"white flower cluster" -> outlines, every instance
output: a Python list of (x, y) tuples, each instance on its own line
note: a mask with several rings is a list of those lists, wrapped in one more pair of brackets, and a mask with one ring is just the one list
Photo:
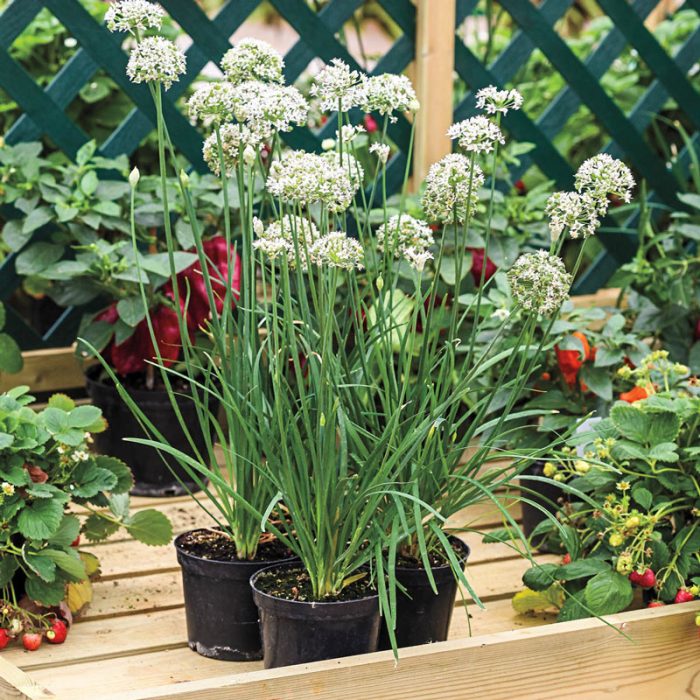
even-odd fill
[(347, 64), (336, 57), (322, 70), (315, 76), (314, 81), (310, 89), (310, 95), (318, 99), (320, 109), (324, 111), (335, 111), (339, 109), (346, 112), (358, 105), (358, 99), (361, 92), (357, 89), (361, 82), (361, 74), (357, 71), (351, 70)]
[(185, 73), (186, 67), (186, 57), (176, 46), (173, 42), (161, 37), (147, 37), (137, 44), (131, 52), (127, 66), (127, 75), (133, 83), (149, 83), (158, 82), (163, 84), (166, 90), (170, 88), (173, 83), (179, 81), (179, 76)]
[(631, 201), (631, 193), (635, 185), (635, 181), (629, 168), (621, 161), (613, 158), (608, 154), (599, 154), (585, 161), (579, 168), (575, 177), (575, 186), (578, 191), (587, 193), (595, 199), (598, 212), (602, 217), (606, 214), (609, 202), (608, 198), (612, 195), (627, 203)]
[(374, 142), (369, 148), (369, 152), (376, 155), (379, 160), (382, 164), (386, 164), (389, 158), (390, 152), (391, 150), (389, 145), (384, 143), (378, 142)]
[(268, 44), (261, 40), (249, 38), (241, 40), (235, 47), (227, 51), (221, 62), (221, 67), (228, 81), (235, 85), (248, 81), (254, 80), (273, 83), (283, 83), (284, 61), (280, 54)]
[(423, 209), (428, 219), (446, 222), (453, 222), (455, 218), (459, 221), (465, 221), (468, 209), (476, 205), (478, 198), (478, 192), (484, 183), (484, 174), (477, 165), (471, 165), (469, 159), (460, 154), (449, 154), (431, 166), (425, 181), (425, 188), (422, 200)]
[(434, 243), (434, 236), (426, 222), (414, 218), (406, 214), (392, 216), (386, 223), (379, 226), (376, 233), (377, 247), (382, 253), (386, 250), (391, 251), (394, 258), (404, 257), (412, 266), (421, 271), (425, 265), (433, 256), (429, 249)]
[(319, 231), (312, 221), (300, 217), (286, 215), (280, 220), (272, 222), (265, 230), (258, 219), (253, 223), (258, 232), (258, 237), (252, 245), (272, 260), (280, 256), (285, 258), (291, 267), (295, 267), (298, 259), (303, 270), (308, 267), (307, 258), (313, 245), (319, 238)]
[(476, 104), (479, 109), (482, 109), (491, 114), (501, 113), (505, 115), (510, 110), (519, 110), (524, 102), (522, 96), (516, 89), (506, 90), (500, 90), (493, 86), (489, 86), (479, 90), (476, 95)]
[[(229, 176), (234, 173), (242, 155), (246, 160), (246, 150), (249, 154), (252, 148), (253, 157), (257, 157), (257, 151), (260, 143), (247, 127), (229, 123), (221, 126), (220, 131), (223, 160), (226, 172)], [(216, 132), (213, 132), (205, 141), (203, 147), (203, 158), (212, 172), (217, 176), (221, 176), (220, 160)]]
[(457, 140), (459, 147), (464, 151), (476, 153), (490, 153), (494, 148), (496, 142), (504, 144), (505, 140), (501, 131), (498, 126), (485, 116), (479, 115), (454, 124), (448, 129), (447, 135), (452, 140)]
[(364, 126), (347, 124), (342, 126), (340, 132), (336, 131), (335, 136), (336, 140), (342, 139), (343, 143), (351, 143), (355, 138), (358, 135), (365, 132)]
[(348, 237), (343, 231), (335, 231), (322, 236), (314, 243), (309, 252), (310, 260), (318, 266), (334, 267), (349, 270), (354, 269), (362, 269), (364, 265), (364, 251), (358, 240)]
[(533, 311), (543, 316), (550, 316), (559, 310), (561, 306), (568, 297), (572, 279), (570, 274), (566, 271), (563, 261), (558, 257), (542, 250), (532, 253), (527, 253), (520, 256), (509, 271), (507, 275), (513, 297), (520, 306), (527, 311)]
[(200, 121), (207, 125), (228, 122), (232, 120), (236, 104), (236, 94), (232, 85), (226, 81), (206, 83), (196, 89), (188, 101), (188, 107), (190, 118), (195, 121)]
[(359, 161), (350, 153), (347, 150), (342, 152), (342, 156), (336, 151), (332, 151), (322, 154), (323, 158), (334, 167), (341, 166), (347, 173), (353, 187), (357, 191), (363, 185), (365, 173), (363, 168)]
[(362, 110), (366, 112), (377, 112), (383, 116), (390, 115), (394, 112), (416, 112), (421, 107), (410, 79), (404, 75), (386, 73), (369, 77), (364, 77), (357, 89), (357, 101)]
[(105, 22), (109, 30), (113, 32), (131, 32), (132, 34), (149, 29), (160, 29), (165, 12), (159, 5), (148, 0), (121, 0), (116, 2), (112, 2), (105, 15)]
[(600, 223), (598, 218), (595, 200), (589, 193), (580, 194), (575, 192), (555, 192), (548, 199), (545, 211), (549, 219), (549, 226), (553, 240), (557, 241), (565, 228), (569, 228), (569, 234), (572, 239), (583, 237), (584, 239), (594, 235)]
[(301, 125), (306, 122), (308, 111), (308, 103), (295, 87), (257, 81), (246, 81), (233, 88), (234, 114), (237, 121), (244, 123), (261, 140), (267, 140), (277, 132), (289, 132), (295, 124)]
[(323, 202), (330, 212), (341, 212), (349, 207), (357, 189), (353, 184), (346, 169), (338, 165), (333, 165), (323, 156), (302, 151), (289, 151), (271, 165), (266, 185), (270, 194), (287, 202), (293, 202), (306, 206), (314, 202)]

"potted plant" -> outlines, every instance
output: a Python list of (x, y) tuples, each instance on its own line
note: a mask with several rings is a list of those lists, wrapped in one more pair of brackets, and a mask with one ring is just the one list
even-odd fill
[[(94, 140), (79, 149), (75, 163), (54, 162), (44, 166), (43, 180), (30, 210), (18, 198), (14, 202), (28, 213), (14, 222), (31, 235), (38, 220), (52, 228), (46, 239), (27, 243), (27, 236), (21, 239), (24, 247), (16, 259), (16, 271), (25, 277), (23, 287), (33, 295), (48, 295), (59, 307), (76, 306), (84, 308), (79, 334), (106, 357), (150, 417), (171, 442), (192, 453), (194, 448), (183, 439), (166, 392), (148, 361), (156, 356), (146, 323), (139, 290), (140, 278), (146, 283), (148, 305), (156, 331), (155, 341), (162, 356), (176, 365), (180, 360), (182, 343), (174, 309), (175, 301), (164, 242), (155, 233), (163, 224), (162, 207), (157, 203), (159, 180), (144, 183), (135, 212), (137, 246), (132, 245), (128, 218), (130, 186), (123, 180), (103, 179), (98, 172), (126, 173), (126, 158), (107, 159), (97, 155)], [(124, 436), (143, 435), (142, 429), (123, 402), (108, 376), (96, 365), (86, 367), (86, 386), (93, 403), (101, 408), (110, 428), (96, 437), (97, 450), (119, 457), (133, 468), (135, 477), (133, 494), (157, 496), (174, 495), (195, 487), (194, 482), (180, 482), (171, 476), (174, 463), (164, 464), (162, 457), (148, 447), (123, 442)], [(187, 217), (181, 213), (174, 221), (179, 249), (174, 254), (178, 286), (189, 288), (188, 331), (203, 346), (207, 340), (199, 329), (211, 311), (201, 283), (201, 274)], [(193, 188), (206, 221), (203, 231), (209, 263), (220, 271), (228, 264), (224, 240), (217, 230), (222, 205), (216, 206), (221, 193), (212, 188), (211, 179), (194, 179)], [(237, 289), (240, 262), (234, 257), (232, 284)], [(77, 351), (86, 360), (92, 355), (85, 344), (78, 344)], [(205, 440), (203, 434), (194, 434), (195, 448), (202, 450)], [(184, 400), (179, 410), (192, 410)], [(192, 412), (187, 419), (192, 424), (196, 419)], [(162, 211), (154, 216), (154, 207)]]
[[(84, 601), (91, 599), (88, 577), (99, 569), (95, 555), (78, 550), (81, 534), (91, 541), (103, 540), (123, 526), (132, 537), (149, 545), (161, 545), (170, 542), (172, 530), (168, 519), (159, 511), (144, 509), (130, 516), (128, 492), (133, 482), (129, 468), (116, 458), (92, 454), (93, 435), (105, 429), (106, 425), (98, 408), (87, 405), (78, 406), (65, 395), (54, 395), (43, 410), (35, 411), (28, 405), (35, 399), (21, 386), (0, 395), (0, 518), (3, 523), (0, 564), (0, 648), (19, 637), (27, 650), (37, 649), (44, 636), (51, 644), (64, 641), (72, 610), (67, 602), (71, 588)], [(67, 508), (78, 504), (90, 512), (83, 522)]]
[(0, 373), (17, 373), (23, 368), (23, 358), (19, 347), (13, 337), (4, 331), (6, 320), (6, 310), (4, 304), (0, 303)]
[(583, 457), (571, 450), (568, 457), (553, 465), (554, 477), (588, 495), (591, 500), (572, 499), (557, 515), (561, 528), (549, 524), (547, 535), (563, 544), (567, 554), (563, 566), (546, 564), (530, 568), (522, 580), (539, 598), (526, 592), (519, 596), (529, 609), (537, 608), (545, 597), (555, 602), (561, 620), (614, 613), (625, 609), (633, 603), (635, 588), (644, 590), (644, 599), (649, 607), (692, 600), (700, 593), (700, 535), (697, 516), (700, 498), (695, 477), (697, 470), (697, 413), (700, 400), (697, 383), (685, 366), (670, 361), (668, 352), (659, 349), (647, 355), (636, 369), (625, 366), (618, 371), (624, 381), (635, 383), (632, 389), (622, 393), (606, 418), (595, 425), (583, 446)]

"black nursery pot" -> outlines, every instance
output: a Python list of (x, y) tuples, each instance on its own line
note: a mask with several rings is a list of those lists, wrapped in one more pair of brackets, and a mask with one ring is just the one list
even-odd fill
[[(424, 568), (396, 567), (396, 579), (406, 589), (406, 593), (397, 590), (396, 633), (397, 646), (401, 648), (443, 641), (447, 639), (457, 591), (457, 581), (449, 563), (432, 569), (437, 595), (433, 590)], [(464, 567), (470, 552), (468, 545), (457, 538), (451, 537), (450, 540), (460, 551), (459, 557)], [(385, 622), (382, 621), (378, 648), (383, 650), (392, 648)]]
[[(528, 499), (537, 503), (553, 515), (557, 509), (557, 501), (565, 493), (562, 489), (552, 484), (531, 480), (523, 480), (521, 485), (534, 492), (525, 494)], [(537, 527), (546, 517), (542, 511), (529, 503), (521, 502), (522, 514), (522, 528), (525, 536), (529, 538)], [(544, 476), (544, 461), (536, 461), (522, 472), (527, 475)], [(533, 546), (538, 548), (542, 551), (547, 551), (548, 547), (544, 543), (545, 537), (536, 537), (532, 542)]]
[(373, 652), (377, 650), (380, 619), (378, 594), (359, 599), (331, 602), (304, 602), (282, 599), (263, 592), (256, 587), (256, 578), (265, 571), (279, 570), (280, 566), (272, 566), (259, 572), (250, 578), (254, 602), (258, 607), (263, 645), (264, 668), (274, 668)]
[[(115, 386), (99, 381), (100, 367), (95, 366), (86, 372), (86, 390), (94, 405), (100, 408), (109, 425), (106, 432), (95, 434), (95, 446), (100, 453), (119, 458), (131, 468), (135, 483), (131, 493), (140, 496), (162, 497), (179, 495), (200, 490), (173, 457), (160, 453), (152, 447), (124, 441), (124, 437), (147, 437), (138, 421), (120, 396)], [(166, 392), (126, 388), (145, 414), (171, 446), (194, 458), (194, 453), (182, 429)], [(199, 422), (193, 401), (184, 396), (177, 396), (177, 403), (184, 419), (200, 452), (206, 452), (205, 438), (199, 427)], [(210, 398), (210, 410), (216, 411), (219, 403)], [(187, 488), (183, 487), (174, 474), (180, 475)]]
[[(262, 659), (262, 645), (258, 620), (258, 611), (254, 602), (250, 585), (250, 577), (262, 569), (270, 566), (271, 561), (220, 561), (199, 557), (183, 550), (182, 542), (191, 532), (177, 536), (175, 543), (177, 558), (182, 570), (184, 597), (189, 647), (204, 657), (237, 662)], [(278, 563), (290, 563), (297, 560), (293, 558), (280, 559)]]

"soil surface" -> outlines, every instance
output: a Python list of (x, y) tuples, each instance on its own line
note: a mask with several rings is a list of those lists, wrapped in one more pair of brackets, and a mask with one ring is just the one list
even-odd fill
[[(223, 532), (210, 529), (198, 529), (184, 535), (178, 542), (179, 548), (186, 553), (204, 559), (225, 562), (239, 561), (234, 542), (230, 537)], [(258, 562), (277, 561), (289, 558), (294, 555), (278, 540), (265, 537), (258, 547), (257, 555), (254, 561)]]
[[(423, 561), (418, 552), (417, 557), (399, 553), (396, 558), (396, 568), (424, 569)], [(441, 551), (428, 553), (428, 558), (432, 569), (450, 565), (448, 560)], [(458, 543), (451, 541), (452, 548), (459, 561), (465, 557), (465, 549)]]
[(365, 577), (346, 586), (339, 595), (326, 597), (319, 600), (314, 598), (309, 574), (302, 569), (292, 568), (287, 568), (276, 571), (262, 572), (256, 579), (256, 589), (275, 597), (302, 602), (341, 602), (361, 599), (376, 595), (376, 591), (371, 585), (369, 572)]

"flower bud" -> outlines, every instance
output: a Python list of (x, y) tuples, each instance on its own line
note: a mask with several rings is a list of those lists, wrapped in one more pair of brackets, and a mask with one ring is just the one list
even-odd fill
[(382, 276), (379, 276), (376, 281), (376, 286), (378, 291), (382, 291), (384, 285), (384, 281)]
[(246, 165), (250, 167), (256, 162), (257, 155), (255, 149), (251, 145), (247, 145), (243, 152), (243, 160)]
[(132, 189), (136, 188), (140, 178), (140, 173), (138, 168), (134, 167), (130, 173), (128, 179), (129, 184)]
[(322, 141), (322, 142), (321, 146), (324, 151), (328, 151), (332, 150), (335, 146), (335, 140), (331, 138), (327, 138)]
[(182, 169), (181, 168), (179, 176), (181, 184), (184, 189), (188, 188), (190, 183), (189, 178), (189, 177), (186, 172)]

